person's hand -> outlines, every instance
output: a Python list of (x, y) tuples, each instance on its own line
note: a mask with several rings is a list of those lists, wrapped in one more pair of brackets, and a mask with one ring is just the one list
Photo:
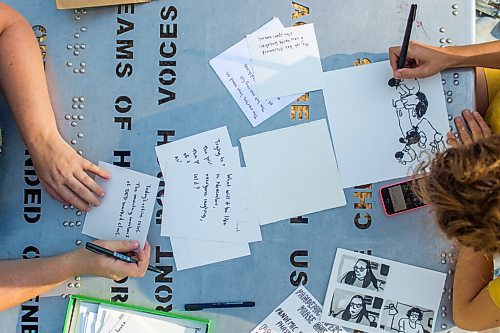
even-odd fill
[(462, 113), (463, 117), (457, 116), (454, 120), (457, 130), (458, 137), (453, 132), (447, 132), (447, 141), (452, 147), (456, 147), (462, 144), (469, 144), (476, 141), (481, 138), (491, 137), (491, 130), (481, 116), (477, 111), (472, 112), (466, 108)]
[(389, 53), (390, 63), (393, 70), (393, 75), (395, 79), (422, 78), (431, 76), (451, 66), (452, 55), (443, 48), (435, 47), (415, 42), (410, 42), (407, 54), (405, 66), (401, 69), (397, 69), (397, 65), (401, 50), (401, 46), (389, 47)]
[(91, 206), (98, 206), (100, 202), (99, 198), (104, 196), (104, 191), (87, 173), (91, 173), (106, 179), (110, 179), (110, 174), (89, 161), (83, 158), (74, 151), (68, 143), (63, 140), (59, 133), (55, 133), (48, 138), (40, 142), (33, 144), (28, 147), (36, 172), (42, 184), (53, 198), (64, 204), (71, 204), (83, 211), (89, 211)]
[(128, 241), (122, 240), (118, 241), (102, 240), (97, 240), (92, 242), (112, 251), (124, 253), (138, 260), (138, 263), (128, 263), (106, 256), (97, 254), (83, 248), (70, 253), (72, 257), (71, 261), (74, 266), (74, 276), (83, 275), (94, 275), (109, 278), (118, 281), (128, 276), (133, 277), (143, 277), (149, 264), (150, 256), (150, 244), (146, 242), (144, 249), (140, 249), (139, 241)]

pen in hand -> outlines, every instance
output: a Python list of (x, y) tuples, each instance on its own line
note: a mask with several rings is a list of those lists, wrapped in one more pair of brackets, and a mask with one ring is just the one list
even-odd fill
[[(96, 244), (90, 242), (86, 242), (85, 248), (88, 250), (100, 255), (105, 255), (127, 263), (138, 263), (138, 260), (136, 259), (121, 253), (110, 250), (102, 247)], [(164, 274), (164, 271), (150, 265), (148, 265), (147, 270), (155, 272)]]

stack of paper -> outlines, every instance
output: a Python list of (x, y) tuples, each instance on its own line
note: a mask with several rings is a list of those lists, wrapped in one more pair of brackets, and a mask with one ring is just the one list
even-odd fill
[(275, 18), (254, 32), (210, 61), (210, 64), (252, 125), (255, 127), (279, 111), (306, 92), (321, 89), (323, 85), (322, 78), (322, 68), (314, 28), (312, 24), (288, 28), (284, 28), (279, 19)]
[(73, 332), (78, 333), (127, 333), (148, 332), (152, 333), (156, 332), (183, 333), (194, 333), (205, 332), (203, 324), (178, 318), (167, 317), (123, 309), (117, 309), (109, 306), (81, 301), (80, 308), (76, 324), (71, 326), (75, 328)]
[(166, 185), (163, 208), (161, 235), (170, 237), (177, 269), (180, 270), (243, 256), (251, 254), (247, 243), (261, 241), (260, 225), (253, 203), (253, 197), (248, 190), (246, 171), (240, 165), (238, 148), (232, 147), (227, 128), (223, 127), (156, 147), (156, 151)]

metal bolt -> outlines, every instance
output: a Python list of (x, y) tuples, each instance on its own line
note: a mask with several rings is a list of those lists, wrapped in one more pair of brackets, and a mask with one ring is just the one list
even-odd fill
[(85, 100), (86, 99), (82, 96), (80, 96), (79, 99), (80, 102), (84, 102)]
[(73, 97), (72, 100), (74, 103), (78, 102), (78, 98), (77, 97)]
[(453, 131), (453, 127), (451, 126), (449, 126), (449, 130), (452, 131)]
[(443, 258), (441, 261), (442, 264), (446, 264), (447, 260), (446, 262), (446, 259)]
[(79, 150), (76, 152), (80, 155), (81, 155), (84, 153), (80, 150)]
[(67, 227), (69, 225), (68, 221), (64, 221), (63, 224), (64, 227)]
[[(448, 119), (450, 122), (453, 118), (453, 116), (452, 115), (448, 115)], [(447, 255), (444, 253), (442, 253), (441, 256), (444, 257)]]
[(85, 69), (84, 68), (80, 68), (79, 71), (81, 74), (85, 74)]
[(80, 49), (80, 45), (78, 44), (74, 44), (74, 48), (76, 49)]
[(80, 47), (82, 49), (86, 49), (86, 44), (81, 44)]
[(72, 53), (76, 56), (79, 56), (80, 52), (77, 50), (76, 50)]
[(84, 118), (84, 116), (83, 115), (79, 115), (78, 118), (79, 120), (83, 120)]
[(87, 28), (86, 27), (82, 27), (81, 26), (80, 31), (85, 32), (86, 32)]
[(454, 85), (459, 85), (459, 80), (454, 80)]
[(69, 206), (67, 205), (63, 205), (64, 210), (65, 209), (68, 209)]
[(457, 16), (458, 15), (458, 11), (454, 11), (453, 10), (452, 15)]
[[(442, 252), (441, 255), (441, 257), (446, 257), (446, 252)], [(449, 115), (449, 117), (450, 117), (450, 116)]]
[(75, 114), (73, 114), (72, 119), (76, 120), (78, 116)]
[(441, 44), (444, 44), (446, 41), (446, 39), (444, 38), (442, 38), (439, 40)]
[(80, 104), (78, 105), (79, 109), (83, 109), (84, 108), (84, 104)]
[(81, 211), (77, 211), (76, 214), (77, 216), (81, 216), (82, 214), (82, 212)]
[(75, 288), (80, 288), (80, 283), (75, 283)]
[(75, 38), (79, 38), (80, 36), (80, 34), (79, 33), (75, 33), (74, 36)]
[(454, 134), (455, 138), (459, 138), (459, 134), (457, 133)]
[(76, 144), (76, 140), (74, 139), (72, 139), (71, 142), (72, 145), (75, 145)]
[(442, 33), (446, 32), (446, 29), (443, 27), (442, 27), (438, 30)]
[(449, 288), (448, 291), (449, 294), (452, 294), (453, 290), (452, 288)]
[(77, 122), (76, 121), (72, 121), (71, 124), (71, 126), (75, 127), (76, 125), (77, 127)]
[(73, 65), (72, 62), (68, 61), (67, 60), (66, 65), (67, 67), (71, 67)]
[(73, 222), (69, 222), (69, 227), (74, 227), (75, 225), (75, 223)]
[(77, 221), (76, 224), (76, 226), (81, 226), (81, 221)]
[(79, 73), (79, 70), (76, 68), (74, 68), (73, 71), (75, 73)]
[(79, 20), (82, 18), (78, 15), (76, 15), (75, 14), (74, 19), (78, 21)]
[(72, 117), (68, 114), (66, 114), (65, 117), (66, 120), (70, 120), (71, 118)]
[(442, 329), (446, 329), (447, 327), (447, 325), (443, 323), (441, 326)]
[(83, 138), (83, 133), (79, 133), (77, 134), (78, 138)]
[(459, 74), (458, 73), (454, 73), (453, 76), (453, 77), (457, 79), (458, 77), (459, 79)]
[(449, 300), (452, 300), (452, 294), (449, 294), (448, 297)]
[(73, 284), (72, 283), (68, 283), (67, 287), (68, 285), (68, 288), (72, 288), (73, 286)]
[(86, 14), (87, 13), (86, 9), (82, 9), (81, 12), (82, 14)]
[(76, 245), (81, 245), (82, 241), (81, 240), (77, 240), (76, 243)]
[(444, 319), (447, 315), (446, 312), (442, 312), (441, 315)]
[(447, 100), (448, 103), (452, 103), (453, 101), (454, 100), (450, 97), (448, 97)]
[(453, 270), (448, 270), (448, 275), (452, 275), (453, 274)]
[(453, 4), (452, 7), (452, 9), (458, 9), (458, 4)]
[(85, 67), (86, 65), (86, 63), (85, 62), (81, 62), (80, 65), (81, 67)]
[(441, 309), (442, 311), (446, 311), (447, 307), (446, 309), (446, 306), (442, 306)]
[(75, 14), (79, 14), (80, 12), (80, 10), (79, 9), (75, 9), (74, 12)]
[(73, 46), (69, 44), (67, 46), (68, 51), (69, 50), (73, 49)]
[(446, 80), (444, 79), (442, 79), (442, 83), (443, 85), (446, 84)]
[(66, 299), (67, 297), (67, 295), (66, 294), (62, 294), (61, 297), (62, 299)]
[(452, 91), (450, 90), (451, 91), (447, 91), (446, 95), (448, 96), (452, 96)]
[(81, 277), (77, 276), (75, 278), (76, 281), (80, 281), (81, 279)]
[(452, 39), (451, 38), (447, 38), (446, 41), (446, 43), (451, 44), (452, 43)]

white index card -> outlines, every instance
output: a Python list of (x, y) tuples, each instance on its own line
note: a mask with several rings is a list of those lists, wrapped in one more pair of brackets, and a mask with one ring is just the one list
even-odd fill
[(266, 99), (303, 93), (323, 89), (323, 72), (313, 23), (271, 31), (260, 31), (246, 36), (257, 86), (257, 92), (260, 97)]
[(108, 181), (97, 177), (96, 182), (102, 187), (106, 194), (102, 201), (100, 206), (94, 208), (86, 214), (85, 220), (82, 233), (99, 239), (116, 240), (135, 240), (140, 242), (142, 249), (145, 244), (156, 199), (159, 182), (158, 178), (131, 170), (115, 166), (111, 164), (100, 161), (98, 165), (111, 173), (112, 177)]
[(341, 184), (331, 141), (326, 121), (323, 119), (304, 124), (276, 130), (242, 138), (240, 140), (246, 165), (253, 191), (261, 224), (266, 224), (302, 215), (316, 212), (345, 205), (346, 201)]

